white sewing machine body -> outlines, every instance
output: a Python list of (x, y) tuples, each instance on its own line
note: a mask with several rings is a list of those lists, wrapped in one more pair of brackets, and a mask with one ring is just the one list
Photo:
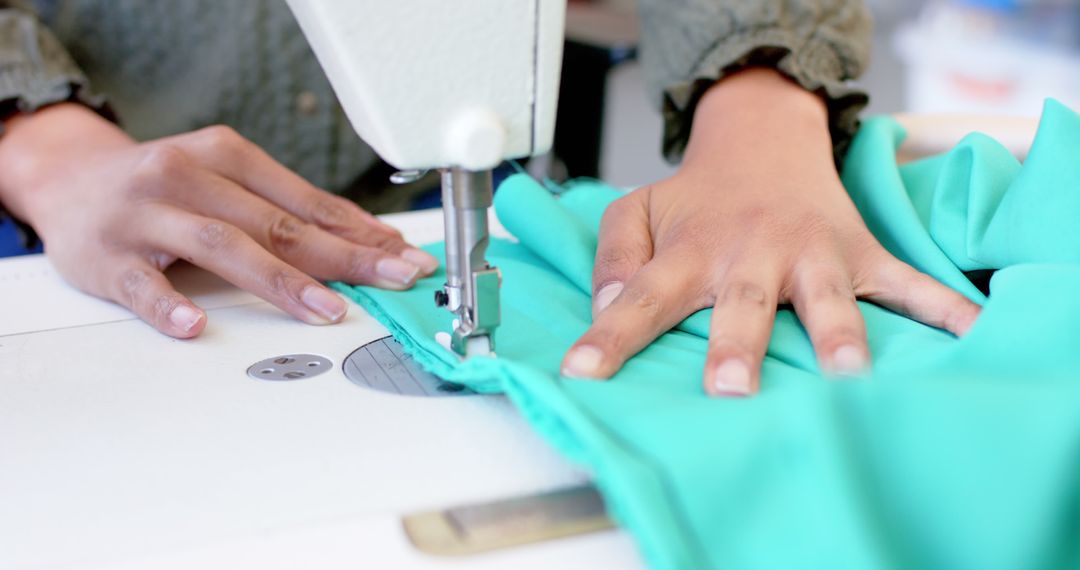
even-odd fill
[(289, 5), (315, 52), (355, 130), (384, 160), (399, 169), (427, 169), (457, 166), (474, 171), (495, 168), (502, 160), (546, 153), (552, 144), (562, 51), (566, 0), (289, 0)]
[(456, 315), (449, 344), (459, 355), (491, 354), (495, 347), (495, 333), (500, 323), (500, 274), (485, 258), (488, 241), (487, 220), (493, 194), (491, 171), (504, 160), (547, 153), (553, 139), (566, 11), (566, 0), (393, 0), (289, 0), (289, 4), (357, 133), (389, 164), (405, 171), (396, 176), (404, 182), (433, 167), (442, 170), (447, 281), (435, 302)]

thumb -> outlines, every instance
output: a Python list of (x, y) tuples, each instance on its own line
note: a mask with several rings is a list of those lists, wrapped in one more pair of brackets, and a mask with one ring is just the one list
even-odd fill
[(194, 337), (201, 333), (207, 321), (205, 312), (186, 297), (176, 291), (160, 270), (142, 259), (137, 258), (122, 261), (113, 265), (116, 269), (111, 280), (113, 284), (108, 296), (114, 301), (130, 310), (144, 321), (159, 331), (171, 337), (184, 339)]

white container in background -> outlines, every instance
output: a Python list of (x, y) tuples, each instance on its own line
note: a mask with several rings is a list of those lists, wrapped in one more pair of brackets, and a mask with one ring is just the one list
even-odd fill
[(895, 36), (895, 47), (906, 68), (906, 107), (912, 113), (949, 113), (1038, 116), (1046, 97), (1053, 97), (1073, 108), (1080, 109), (1080, 54), (1073, 48), (1020, 37), (1008, 31), (1011, 13), (944, 4), (930, 4), (917, 21), (902, 27)]

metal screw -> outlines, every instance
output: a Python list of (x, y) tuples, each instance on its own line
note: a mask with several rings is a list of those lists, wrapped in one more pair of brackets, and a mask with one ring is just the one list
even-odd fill
[(320, 356), (311, 354), (289, 354), (268, 358), (253, 364), (247, 370), (247, 374), (253, 378), (266, 381), (285, 381), (310, 378), (321, 374), (333, 368), (333, 364), (330, 360)]

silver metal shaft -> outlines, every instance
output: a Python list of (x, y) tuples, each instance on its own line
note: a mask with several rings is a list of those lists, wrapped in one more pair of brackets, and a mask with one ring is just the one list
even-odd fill
[(456, 167), (442, 170), (442, 195), (445, 231), (447, 281), (441, 294), (436, 295), (437, 304), (444, 306), (458, 317), (458, 326), (453, 330), (451, 346), (456, 352), (465, 356), (491, 353), (494, 349), (494, 333), (500, 322), (500, 277), (497, 268), (490, 266), (485, 257), (489, 239), (487, 216), (493, 200), (491, 171), (470, 171)]

